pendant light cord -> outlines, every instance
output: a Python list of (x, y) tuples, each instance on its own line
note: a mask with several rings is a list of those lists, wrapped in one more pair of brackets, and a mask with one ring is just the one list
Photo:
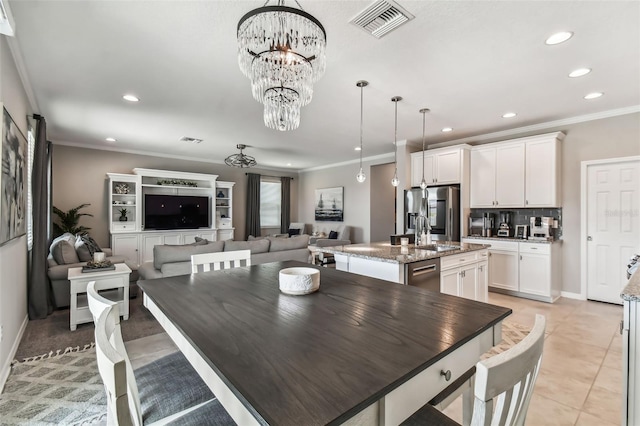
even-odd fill
[(422, 111), (423, 117), (423, 126), (422, 147), (422, 181), (424, 181), (424, 170), (425, 150), (425, 139), (426, 119), (426, 111)]
[(395, 106), (395, 118), (394, 139), (394, 161), (396, 169), (397, 171), (397, 121), (398, 123), (397, 116), (397, 108), (398, 100), (396, 100), (395, 102), (394, 100)]
[(360, 122), (360, 167), (362, 170), (362, 156), (363, 136), (363, 89), (364, 85), (360, 85), (361, 91), (361, 101)]

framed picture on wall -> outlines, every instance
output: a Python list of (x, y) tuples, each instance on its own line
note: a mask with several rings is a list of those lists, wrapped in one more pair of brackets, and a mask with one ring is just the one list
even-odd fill
[(26, 230), (27, 164), (27, 141), (9, 114), (7, 110), (3, 108), (2, 121), (2, 141), (0, 187), (0, 245), (25, 234)]
[(343, 187), (336, 187), (332, 188), (315, 189), (315, 221), (334, 221), (341, 222), (344, 220), (343, 207)]

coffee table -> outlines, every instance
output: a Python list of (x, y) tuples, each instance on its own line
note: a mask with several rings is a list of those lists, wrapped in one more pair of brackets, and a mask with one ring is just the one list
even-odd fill
[(70, 268), (68, 272), (68, 278), (70, 282), (70, 331), (76, 330), (78, 324), (92, 322), (93, 318), (89, 310), (86, 293), (87, 289), (87, 284), (92, 281), (96, 282), (95, 286), (97, 290), (109, 290), (100, 292), (102, 296), (118, 302), (120, 313), (126, 321), (129, 317), (129, 276), (132, 271), (127, 265), (123, 263), (115, 264), (115, 270), (82, 273), (82, 267)]

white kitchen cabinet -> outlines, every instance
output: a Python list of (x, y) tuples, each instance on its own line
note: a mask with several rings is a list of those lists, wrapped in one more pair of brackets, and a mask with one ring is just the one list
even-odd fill
[(561, 172), (560, 168), (561, 158), (560, 142), (564, 137), (563, 133), (554, 133), (473, 147), (470, 158), (470, 208), (486, 208), (561, 207)]
[(113, 234), (111, 241), (111, 248), (114, 255), (123, 256), (129, 260), (139, 265), (140, 264), (139, 253), (139, 237), (135, 234)]
[(478, 263), (477, 268), (476, 295), (476, 300), (483, 302), (487, 302), (488, 298), (488, 267), (489, 263), (487, 259)]
[(457, 255), (446, 256), (441, 258), (441, 292), (443, 293), (480, 301), (486, 301), (486, 292), (487, 294), (486, 279), (480, 276), (487, 273), (481, 272), (479, 267), (483, 266), (484, 271), (486, 271), (487, 250), (482, 251), (470, 252)]
[(499, 208), (514, 207), (520, 207), (524, 206), (525, 170), (525, 149), (523, 145), (519, 144), (507, 144), (497, 147), (496, 152), (496, 191), (495, 189), (496, 201), (495, 206)]
[(495, 291), (548, 302), (553, 302), (561, 295), (561, 243), (540, 243), (496, 240), (462, 239), (464, 243), (486, 244), (491, 245), (489, 249), (488, 276), (488, 287)]
[(475, 148), (471, 151), (470, 158), (470, 174), (471, 178), (470, 189), (470, 204), (472, 208), (488, 208), (495, 207), (495, 196), (496, 174), (495, 176), (496, 161), (495, 148), (492, 147), (488, 148)]
[(526, 186), (525, 189), (525, 207), (535, 208), (540, 207), (557, 207), (561, 206), (561, 201), (560, 168), (561, 160), (560, 139), (556, 138), (544, 138), (540, 140), (530, 140), (525, 143), (526, 154), (525, 179)]
[(524, 207), (524, 180), (525, 150), (523, 144), (518, 143), (514, 144), (503, 144), (496, 146), (482, 147), (471, 151), (471, 208), (512, 207)]
[(424, 152), (424, 162), (423, 164), (423, 152), (419, 151), (411, 154), (411, 186), (415, 187), (420, 185), (422, 178), (422, 169), (424, 163), (424, 177), (429, 186), (439, 185), (460, 184), (462, 179), (463, 158), (463, 149), (469, 149), (468, 145), (461, 146), (435, 149)]

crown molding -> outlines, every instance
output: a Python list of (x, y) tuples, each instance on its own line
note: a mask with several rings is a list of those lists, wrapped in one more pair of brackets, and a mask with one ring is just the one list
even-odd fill
[[(175, 159), (187, 161), (190, 161), (228, 166), (222, 161), (204, 159), (200, 157), (193, 157), (169, 154), (154, 152), (152, 153), (140, 150), (124, 149), (112, 147), (100, 147), (88, 146), (83, 144), (71, 142), (62, 142), (54, 141), (53, 145), (65, 146), (92, 150), (105, 151), (144, 156)], [(299, 173), (299, 170), (293, 169), (271, 167), (262, 165), (259, 162), (255, 169), (274, 171), (285, 173)], [(254, 168), (247, 168), (248, 171)]]
[(563, 119), (522, 127), (516, 128), (480, 135), (463, 138), (429, 145), (429, 149), (443, 147), (465, 143), (474, 142), (480, 142), (503, 138), (507, 138), (520, 135), (524, 133), (539, 131), (544, 131), (555, 128), (564, 126), (608, 118), (640, 112), (640, 105), (636, 105), (627, 107)]
[[(348, 165), (360, 163), (360, 159), (355, 159), (337, 163), (335, 163), (319, 166), (303, 169), (301, 169), (297, 172), (303, 173), (321, 170)], [(381, 160), (394, 157), (394, 152), (367, 157), (362, 158), (362, 162), (365, 162)]]

